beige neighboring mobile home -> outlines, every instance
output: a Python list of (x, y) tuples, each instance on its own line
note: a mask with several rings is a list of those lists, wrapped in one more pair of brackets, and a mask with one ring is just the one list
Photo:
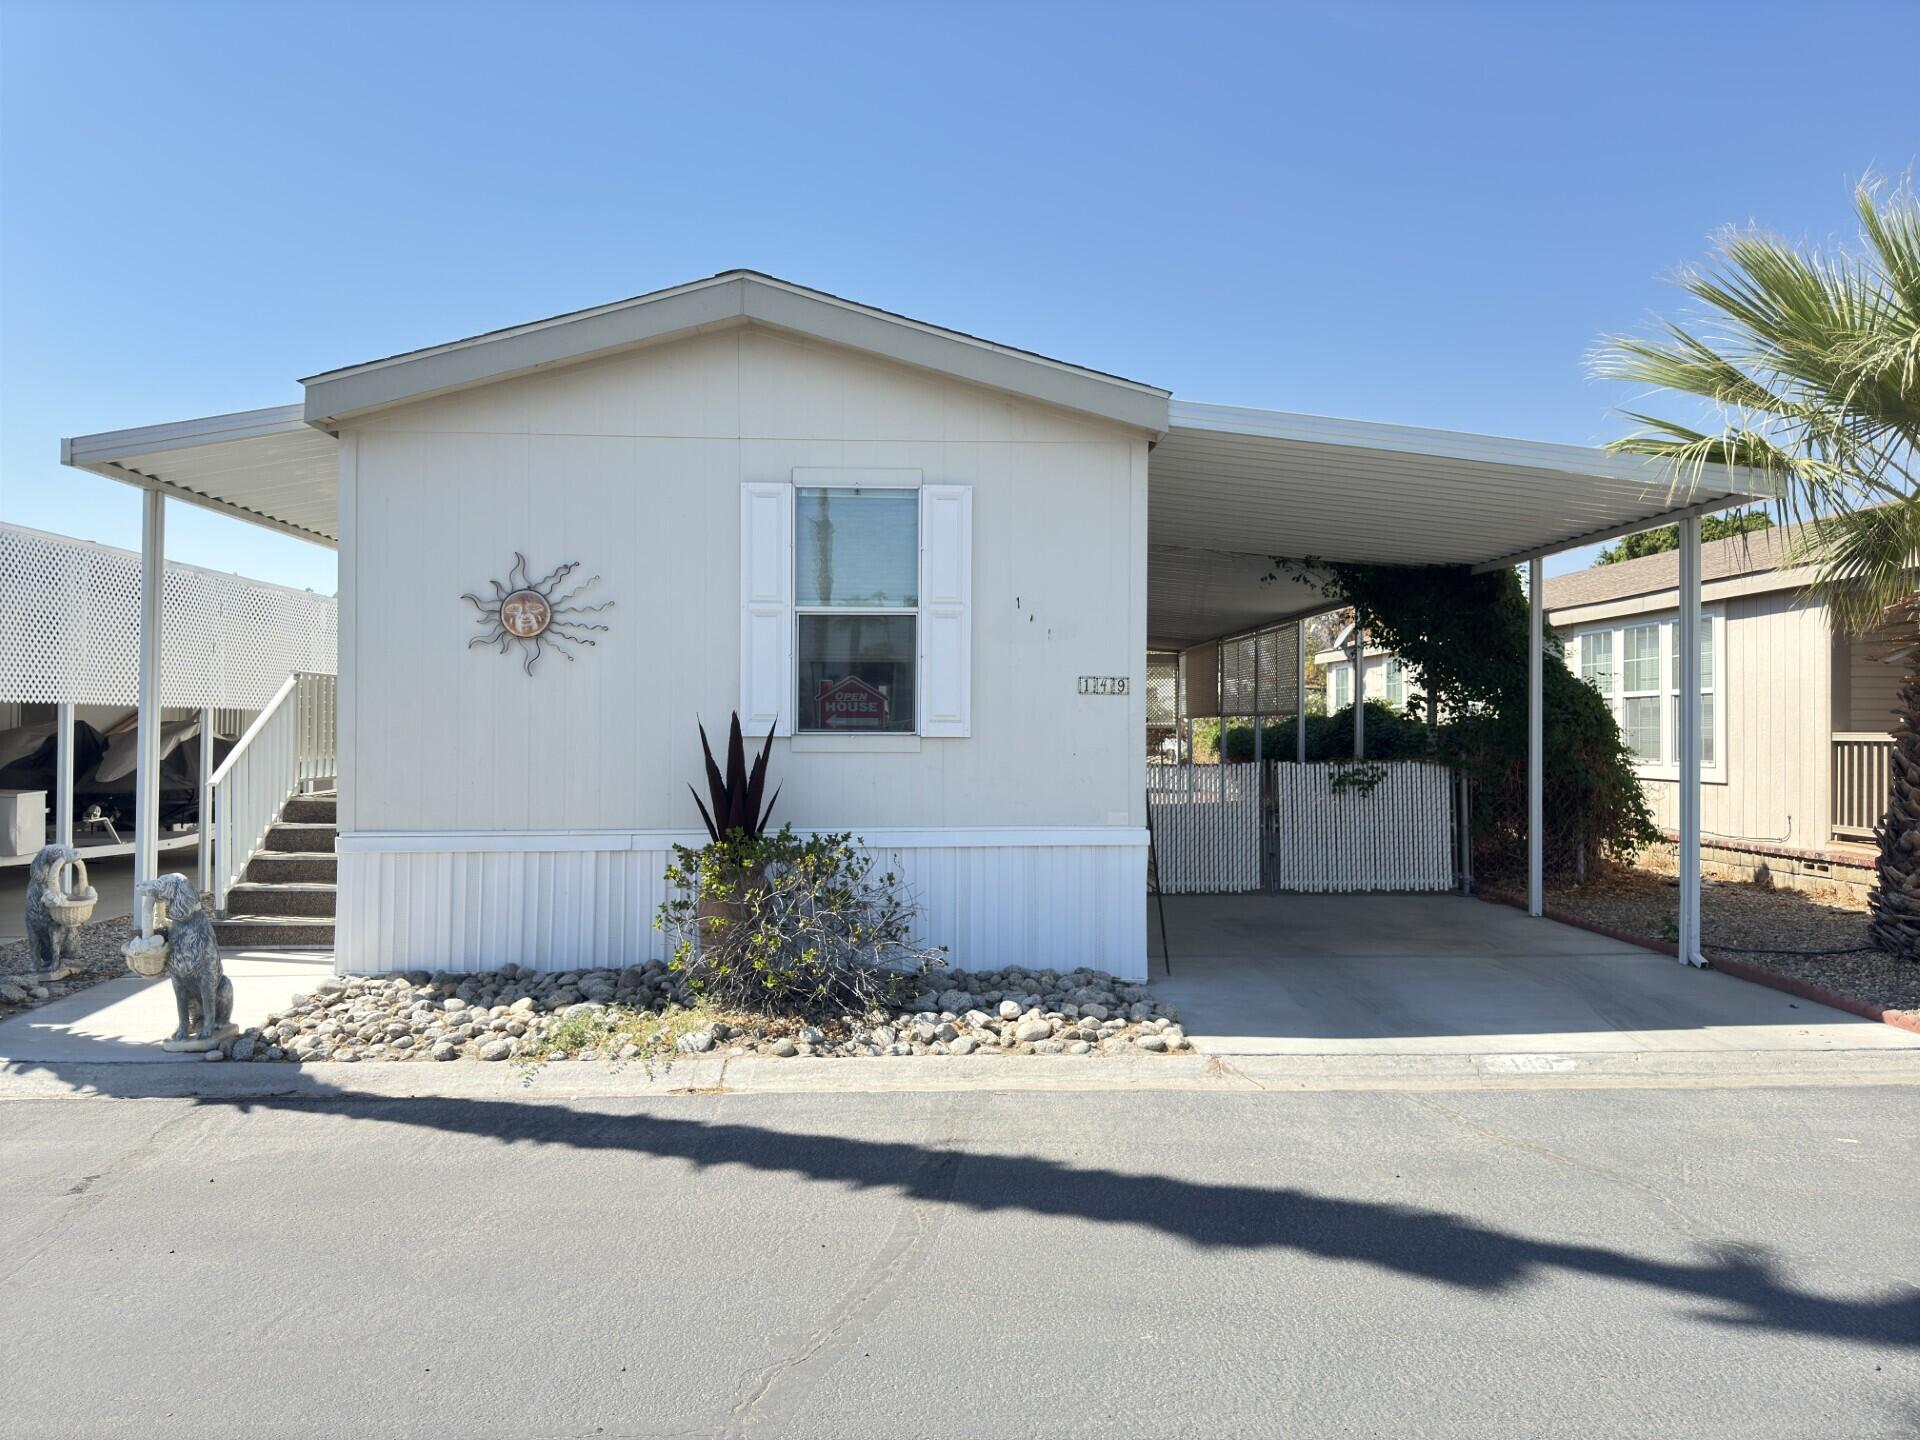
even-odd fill
[[(1894, 717), (1906, 648), (1886, 631), (1855, 637), (1834, 630), (1826, 607), (1805, 593), (1811, 571), (1789, 564), (1790, 531), (1768, 530), (1702, 545), (1703, 845), (1709, 872), (1745, 877), (1763, 871), (1777, 881), (1815, 889), (1831, 884), (1861, 896), (1872, 875), (1872, 831), (1884, 807)], [(1671, 551), (1556, 577), (1545, 582), (1546, 608), (1570, 665), (1608, 697), (1637, 764), (1657, 822), (1670, 833), (1677, 825), (1674, 664), (1677, 558)]]
[[(1758, 876), (1816, 891), (1830, 886), (1862, 899), (1872, 878), (1873, 834), (1887, 795), (1890, 737), (1907, 648), (1887, 630), (1856, 637), (1834, 631), (1826, 606), (1806, 595), (1811, 569), (1789, 563), (1790, 531), (1769, 530), (1702, 544), (1702, 828), (1706, 872), (1741, 879)], [(1546, 613), (1571, 667), (1606, 696), (1636, 763), (1657, 824), (1671, 836), (1678, 827), (1677, 701), (1674, 638), (1677, 616), (1678, 554), (1666, 552), (1547, 579)], [(1398, 708), (1420, 692), (1398, 658), (1371, 642), (1366, 646), (1365, 699)], [(1352, 703), (1350, 628), (1316, 658), (1325, 671), (1330, 712)]]

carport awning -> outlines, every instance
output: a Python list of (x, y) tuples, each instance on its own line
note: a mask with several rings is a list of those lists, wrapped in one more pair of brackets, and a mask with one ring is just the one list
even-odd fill
[[(1665, 466), (1586, 448), (1177, 401), (1150, 461), (1148, 611), (1150, 644), (1179, 646), (1327, 608), (1317, 588), (1288, 577), (1270, 580), (1273, 557), (1490, 567), (1572, 547), (1768, 495), (1759, 481), (1712, 470), (1675, 487)], [(307, 423), (298, 404), (64, 440), (64, 463), (323, 544), (337, 544), (338, 441)]]
[(295, 404), (73, 438), (62, 441), (63, 463), (322, 544), (337, 545), (338, 441), (333, 435), (305, 424), (302, 405)]
[(1148, 636), (1155, 646), (1180, 646), (1327, 608), (1319, 590), (1287, 576), (1270, 580), (1273, 558), (1409, 565), (1452, 564), (1489, 569), (1772, 495), (1759, 478), (1712, 469), (1678, 484), (1665, 464), (1590, 448), (1174, 400), (1167, 433), (1150, 456)]

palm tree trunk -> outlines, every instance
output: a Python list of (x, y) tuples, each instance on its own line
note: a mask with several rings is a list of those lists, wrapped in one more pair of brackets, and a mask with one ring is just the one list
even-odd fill
[(1902, 686), (1890, 766), (1891, 779), (1887, 810), (1876, 832), (1880, 852), (1877, 865), (1878, 883), (1868, 900), (1873, 917), (1870, 928), (1875, 943), (1886, 952), (1911, 960), (1920, 960), (1920, 673), (1914, 672), (1920, 658), (1920, 647), (1908, 654), (1908, 671)]

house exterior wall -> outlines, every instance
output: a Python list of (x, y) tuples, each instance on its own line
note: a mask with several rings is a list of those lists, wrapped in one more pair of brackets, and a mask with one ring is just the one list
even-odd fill
[[(774, 743), (779, 818), (803, 828), (851, 829), (895, 855), (922, 905), (928, 942), (951, 945), (957, 966), (1090, 965), (1143, 975), (1146, 439), (1138, 432), (758, 327), (737, 328), (431, 399), (372, 417), (343, 432), (341, 489), (343, 638), (339, 961), (343, 969), (625, 962), (659, 952), (652, 920), (668, 845), (700, 834), (689, 785), (703, 773), (695, 717), (719, 740), (741, 696), (741, 484), (789, 479), (795, 467), (905, 468), (973, 489), (972, 722), (966, 738), (799, 736)], [(601, 581), (585, 599), (614, 601), (593, 649), (544, 657), (530, 677), (516, 657), (471, 647), (476, 612), (458, 597), (505, 576), (518, 550), (536, 576), (570, 560)], [(1129, 676), (1127, 696), (1080, 695), (1081, 674)]]
[[(1834, 653), (1824, 607), (1808, 601), (1799, 589), (1718, 594), (1709, 586), (1704, 602), (1724, 615), (1725, 758), (1720, 774), (1702, 783), (1701, 822), (1705, 838), (1819, 850), (1830, 841), (1829, 782)], [(1553, 626), (1564, 639), (1594, 624), (1629, 616), (1633, 622), (1673, 620), (1678, 612), (1670, 592), (1626, 606), (1597, 607), (1552, 615)], [(1644, 775), (1641, 780), (1657, 825), (1669, 830), (1678, 828), (1678, 781)]]

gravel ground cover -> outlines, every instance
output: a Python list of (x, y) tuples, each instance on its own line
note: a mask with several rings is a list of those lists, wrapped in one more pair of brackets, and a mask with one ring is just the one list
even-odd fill
[(24, 939), (0, 947), (0, 1018), (36, 1007), (88, 986), (129, 973), (120, 948), (132, 934), (130, 918), (95, 920), (79, 927), (78, 953), (68, 966), (69, 973), (61, 980), (49, 983), (28, 972), (31, 963), (28, 945)]
[[(1819, 901), (1795, 891), (1708, 879), (1703, 882), (1702, 909), (1703, 949), (1707, 957), (1737, 960), (1816, 985), (1885, 1009), (1920, 1012), (1920, 965), (1872, 949), (1866, 910)], [(1631, 867), (1608, 867), (1597, 877), (1579, 886), (1548, 887), (1549, 907), (1627, 934), (1666, 941), (1677, 939), (1678, 881), (1673, 876)], [(1766, 951), (1848, 951), (1834, 954), (1780, 954)]]
[(569, 1059), (643, 1063), (680, 1052), (796, 1056), (1173, 1053), (1191, 1048), (1172, 1006), (1154, 1000), (1151, 990), (1096, 971), (935, 972), (926, 978), (929, 989), (891, 1010), (808, 1020), (722, 1011), (698, 1000), (665, 965), (655, 962), (641, 967), (551, 973), (516, 967), (476, 974), (410, 972), (403, 975), (328, 979), (206, 1058), (255, 1061), (517, 1061), (531, 1065)]

